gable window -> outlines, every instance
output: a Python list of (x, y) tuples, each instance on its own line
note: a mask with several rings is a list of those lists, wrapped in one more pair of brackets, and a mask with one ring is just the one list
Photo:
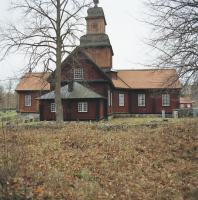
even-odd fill
[(74, 70), (74, 79), (83, 79), (83, 68), (77, 68), (75, 69)]
[(79, 102), (78, 105), (78, 112), (88, 112), (88, 103), (86, 102)]
[(55, 103), (51, 103), (51, 112), (55, 113), (56, 111)]
[(138, 94), (138, 106), (145, 106), (145, 94)]
[(27, 107), (31, 107), (31, 95), (25, 95), (25, 106)]
[(170, 95), (168, 94), (162, 94), (162, 106), (170, 106)]
[(119, 94), (119, 105), (120, 107), (124, 107), (124, 94)]

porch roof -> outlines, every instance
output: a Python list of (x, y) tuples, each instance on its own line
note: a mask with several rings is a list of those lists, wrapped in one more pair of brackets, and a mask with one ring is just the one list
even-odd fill
[[(106, 98), (102, 96), (91, 90), (76, 82), (73, 82), (73, 91), (71, 92), (68, 91), (68, 85), (61, 87), (61, 91), (60, 89), (61, 95), (61, 99), (89, 99), (89, 98), (93, 99), (100, 98)], [(41, 100), (45, 100), (49, 99), (54, 100), (55, 98), (55, 91), (50, 92), (36, 99)]]

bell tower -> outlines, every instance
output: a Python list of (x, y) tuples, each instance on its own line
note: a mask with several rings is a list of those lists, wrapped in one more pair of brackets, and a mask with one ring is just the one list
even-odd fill
[(112, 56), (114, 55), (112, 47), (108, 36), (105, 32), (105, 26), (107, 25), (103, 9), (100, 7), (98, 7), (99, 0), (93, 0), (95, 4), (94, 8), (89, 8), (87, 12), (88, 16), (85, 18), (87, 22), (87, 34), (81, 37), (80, 40), (80, 45), (86, 52), (91, 59), (100, 67), (104, 70), (109, 69), (107, 68), (112, 68)]

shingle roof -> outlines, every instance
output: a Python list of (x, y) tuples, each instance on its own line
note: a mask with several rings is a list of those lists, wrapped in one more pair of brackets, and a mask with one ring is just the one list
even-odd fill
[(181, 89), (181, 86), (179, 82), (177, 74), (175, 70), (170, 70), (166, 69), (168, 70), (117, 70), (118, 72), (118, 80), (113, 80), (113, 83), (116, 88), (123, 88), (140, 89), (162, 89), (166, 88), (177, 89)]
[(87, 10), (88, 16), (84, 19), (95, 19), (104, 18), (105, 22), (106, 26), (107, 25), (104, 12), (102, 7), (92, 7), (94, 8), (90, 8)]
[(50, 84), (45, 80), (49, 77), (50, 73), (26, 73), (21, 80), (19, 84), (15, 90), (16, 91), (33, 91), (46, 90), (50, 90)]
[(181, 96), (180, 100), (180, 104), (183, 103), (183, 104), (186, 103), (192, 104), (192, 102), (189, 97), (182, 98)]
[[(106, 98), (102, 96), (87, 88), (80, 84), (76, 82), (74, 82), (73, 85), (73, 90), (72, 92), (68, 92), (68, 85), (61, 87), (61, 99), (80, 99), (97, 98)], [(37, 100), (55, 99), (55, 91), (53, 91), (49, 93), (42, 96), (36, 99), (39, 99)]]

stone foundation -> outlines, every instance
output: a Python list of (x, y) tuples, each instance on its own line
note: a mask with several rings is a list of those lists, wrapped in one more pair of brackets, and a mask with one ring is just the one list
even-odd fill
[(114, 115), (110, 115), (112, 116), (108, 116), (108, 120), (112, 120), (114, 117)]
[[(114, 117), (117, 118), (122, 118), (120, 117), (127, 118), (131, 118), (129, 117), (134, 118), (161, 118), (162, 116), (162, 114), (114, 114)], [(165, 114), (165, 117), (168, 118), (172, 118), (172, 114)]]
[(24, 119), (22, 120), (29, 119), (40, 119), (40, 114), (38, 113), (17, 113), (17, 118)]

